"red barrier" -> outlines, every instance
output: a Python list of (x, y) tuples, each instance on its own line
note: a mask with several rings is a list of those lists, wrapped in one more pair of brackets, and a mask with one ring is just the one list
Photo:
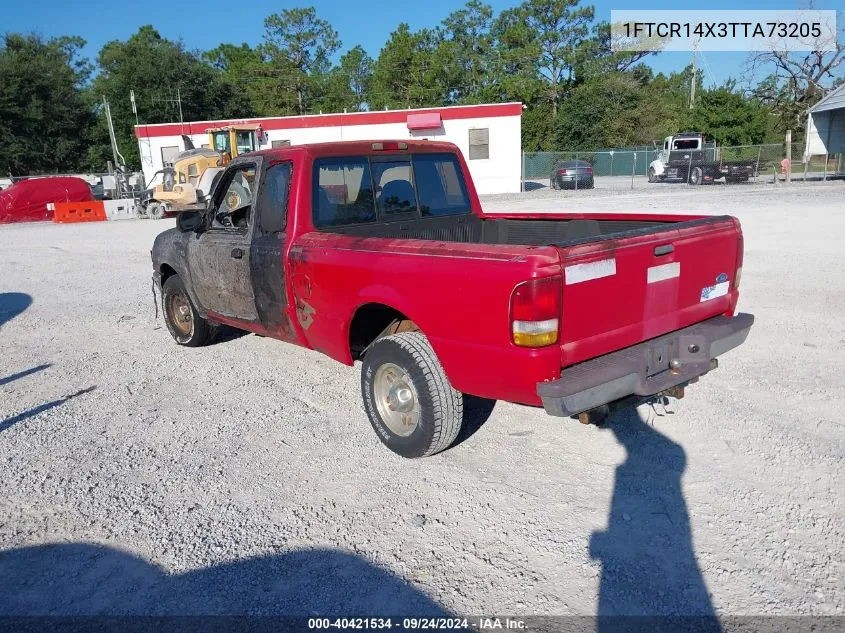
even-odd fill
[(53, 223), (69, 223), (99, 221), (104, 221), (107, 219), (102, 201), (88, 201), (86, 202), (58, 202), (54, 203)]

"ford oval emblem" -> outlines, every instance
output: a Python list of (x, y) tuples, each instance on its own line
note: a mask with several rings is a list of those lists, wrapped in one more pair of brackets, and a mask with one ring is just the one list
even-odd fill
[(716, 281), (718, 283), (723, 283), (727, 281), (728, 277), (726, 273), (722, 273), (717, 276)]

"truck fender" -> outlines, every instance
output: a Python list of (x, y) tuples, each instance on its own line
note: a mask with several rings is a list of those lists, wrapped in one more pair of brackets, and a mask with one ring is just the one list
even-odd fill
[(663, 163), (658, 158), (649, 164), (649, 168), (654, 170), (655, 175), (660, 176), (664, 174), (665, 169)]
[(186, 292), (197, 311), (203, 318), (207, 318), (207, 312), (198, 299), (195, 293), (191, 277), (187, 270), (170, 264), (166, 262), (162, 262), (157, 269), (162, 275), (161, 282), (163, 287), (164, 283), (168, 277), (174, 274), (180, 277), (185, 287)]
[[(396, 311), (415, 324), (423, 334), (426, 334), (426, 321), (421, 322), (414, 317), (421, 312), (417, 310), (401, 294), (391, 287), (382, 285), (372, 285), (364, 288), (358, 293), (354, 307), (348, 312), (343, 321), (343, 335), (345, 341), (349, 341), (353, 319), (362, 307), (372, 304), (378, 304)], [(351, 353), (347, 346), (347, 351), (351, 365)]]

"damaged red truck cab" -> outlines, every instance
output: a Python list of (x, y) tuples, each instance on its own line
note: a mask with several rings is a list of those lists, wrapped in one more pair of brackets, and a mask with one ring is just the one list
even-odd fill
[(464, 394), (543, 407), (551, 415), (598, 419), (614, 408), (659, 396), (681, 396), (684, 387), (716, 367), (718, 357), (745, 341), (754, 317), (736, 313), (743, 252), (739, 220), (728, 216), (593, 214), (484, 214), (461, 152), (453, 144), (423, 141), (362, 141), (295, 146), (251, 153), (232, 160), (211, 193), (207, 211), (180, 213), (176, 227), (157, 236), (152, 251), (155, 284), (161, 289), (164, 318), (176, 343), (195, 347), (211, 341), (218, 325), (225, 324), (322, 352), (347, 365), (362, 361), (361, 385), (364, 408), (380, 439), (393, 451), (408, 458), (430, 455), (449, 447), (462, 427)]

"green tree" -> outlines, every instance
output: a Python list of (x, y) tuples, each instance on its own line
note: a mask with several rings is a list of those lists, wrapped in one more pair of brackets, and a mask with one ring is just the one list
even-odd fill
[(263, 72), (267, 64), (259, 51), (244, 43), (238, 46), (224, 43), (214, 49), (202, 53), (202, 59), (218, 72), (218, 80), (221, 91), (225, 97), (221, 105), (222, 116), (233, 117), (266, 116), (275, 114), (273, 94), (273, 79)]
[(493, 21), (493, 12), (491, 7), (476, 0), (471, 0), (462, 8), (452, 13), (444, 19), (438, 31), (438, 56), (445, 60), (449, 87), (449, 99), (456, 103), (477, 103), (483, 100), (483, 96), (494, 77), (491, 72), (496, 63), (491, 29)]
[(701, 132), (723, 145), (740, 145), (757, 144), (779, 139), (779, 135), (775, 131), (776, 122), (769, 109), (758, 102), (747, 98), (742, 94), (734, 91), (733, 82), (727, 84), (714, 90), (706, 91), (697, 98), (694, 109), (690, 110), (684, 119), (685, 127)]
[(83, 165), (86, 153), (87, 134), (93, 120), (92, 112), (83, 95), (83, 89), (91, 71), (89, 63), (78, 55), (85, 41), (77, 37), (61, 37), (44, 41), (39, 36), (8, 33), (0, 37), (0, 170), (17, 175), (69, 172)]
[(448, 70), (448, 60), (443, 57), (444, 49), (439, 46), (440, 38), (435, 32), (425, 29), (415, 33), (411, 32), (407, 23), (401, 23), (380, 52), (374, 66), (371, 86), (370, 101), (372, 107), (378, 109), (385, 107), (394, 108), (444, 105), (449, 101)]
[(323, 93), (320, 103), (322, 109), (326, 111), (339, 111), (343, 110), (362, 111), (366, 109), (368, 104), (368, 98), (373, 71), (374, 61), (359, 44), (351, 49), (341, 57), (338, 65), (332, 69), (326, 79)]
[(675, 132), (672, 109), (667, 103), (656, 98), (649, 86), (644, 84), (635, 74), (623, 72), (611, 72), (602, 77), (579, 85), (573, 89), (568, 99), (561, 106), (560, 113), (556, 120), (555, 143), (557, 149), (576, 150), (592, 150), (611, 147), (623, 147), (648, 144), (654, 140)]
[[(104, 45), (98, 56), (100, 72), (93, 84), (92, 94), (98, 101), (104, 96), (110, 104), (119, 149), (130, 167), (138, 168), (140, 164), (137, 142), (134, 136), (135, 116), (132, 112), (129, 96), (132, 89), (135, 93), (139, 122), (144, 123), (178, 121), (180, 116), (186, 121), (209, 119), (235, 114), (231, 108), (234, 86), (220, 81), (219, 73), (201, 61), (198, 53), (187, 51), (182, 44), (165, 39), (150, 25), (142, 27), (126, 41), (111, 41)], [(108, 136), (94, 139), (101, 159), (110, 156)], [(102, 132), (106, 127), (101, 124), (98, 128)]]
[(534, 64), (544, 85), (544, 96), (551, 106), (552, 116), (556, 118), (559, 104), (569, 84), (575, 79), (574, 72), (577, 62), (577, 51), (579, 46), (589, 35), (589, 26), (594, 16), (594, 8), (590, 6), (578, 7), (579, 0), (527, 0), (517, 8), (517, 14), (524, 22), (526, 27), (534, 34), (535, 46), (538, 56)]
[(278, 14), (272, 14), (265, 19), (264, 43), (261, 48), (271, 67), (271, 71), (277, 78), (280, 91), (293, 96), (297, 114), (304, 114), (309, 110), (311, 93), (319, 91), (323, 77), (329, 70), (331, 56), (340, 49), (341, 43), (336, 32), (329, 22), (318, 17), (313, 7), (286, 9)]
[(610, 24), (604, 21), (593, 25), (591, 37), (581, 42), (575, 53), (576, 76), (580, 75), (579, 79), (585, 80), (590, 77), (598, 77), (608, 72), (630, 70), (641, 64), (641, 60), (656, 53), (646, 50), (624, 51), (614, 51)]

